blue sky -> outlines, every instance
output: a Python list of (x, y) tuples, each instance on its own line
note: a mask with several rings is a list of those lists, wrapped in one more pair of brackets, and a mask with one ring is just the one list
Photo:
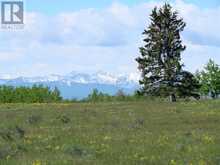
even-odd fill
[(0, 77), (35, 76), (41, 76), (51, 74), (66, 74), (73, 71), (84, 72), (90, 72), (103, 71), (113, 73), (126, 73), (128, 74), (137, 72), (137, 65), (134, 59), (140, 54), (138, 49), (142, 44), (142, 33), (149, 23), (149, 15), (154, 6), (159, 6), (165, 2), (170, 2), (175, 10), (177, 10), (187, 24), (187, 26), (182, 36), (184, 43), (187, 47), (187, 49), (182, 56), (187, 70), (194, 72), (198, 69), (202, 68), (210, 57), (220, 64), (220, 35), (219, 31), (220, 27), (220, 0), (214, 0), (209, 1), (205, 0), (157, 0), (153, 1), (143, 0), (85, 0), (81, 1), (69, 0), (25, 0), (25, 28), (20, 30), (0, 30)]
[[(125, 4), (129, 6), (131, 6), (137, 4), (149, 2), (161, 2), (160, 0), (80, 0), (82, 1), (78, 0), (77, 1), (73, 0), (61, 0), (63, 1), (47, 0), (42, 1), (40, 0), (26, 0), (27, 10), (30, 11), (35, 11), (42, 12), (48, 14), (54, 14), (65, 11), (76, 11), (82, 9), (92, 8), (101, 9), (110, 6), (113, 2), (117, 2)], [(215, 7), (220, 5), (220, 1), (218, 0), (184, 0), (184, 2), (189, 3), (191, 3), (203, 8), (210, 8)], [(174, 0), (163, 0), (162, 2), (174, 2)]]

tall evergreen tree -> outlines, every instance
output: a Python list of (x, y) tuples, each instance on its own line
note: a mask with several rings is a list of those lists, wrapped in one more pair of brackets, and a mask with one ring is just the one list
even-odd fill
[(161, 9), (154, 8), (150, 17), (151, 19), (151, 23), (149, 27), (143, 32), (145, 45), (142, 47), (140, 49), (141, 56), (136, 59), (139, 65), (139, 68), (142, 73), (142, 79), (140, 83), (143, 87), (143, 92), (148, 95), (165, 96), (170, 96), (171, 101), (175, 101), (178, 88), (180, 84), (181, 75), (183, 64), (181, 64), (181, 54), (186, 48), (182, 43), (180, 34), (184, 29), (186, 25), (183, 20), (183, 19), (178, 17), (178, 13), (172, 10), (172, 8), (169, 4), (165, 4)]

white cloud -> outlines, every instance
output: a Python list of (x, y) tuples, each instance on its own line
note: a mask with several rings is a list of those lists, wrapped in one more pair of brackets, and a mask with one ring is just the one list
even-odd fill
[(220, 28), (220, 23), (218, 20), (220, 17), (220, 6), (215, 8), (209, 9), (202, 9), (192, 4), (187, 4), (180, 0), (178, 0), (175, 5), (175, 6), (181, 15), (184, 19), (184, 20), (187, 24), (185, 35), (186, 39), (192, 41), (196, 44), (207, 45), (215, 45), (220, 46), (220, 33), (218, 32)]
[[(160, 3), (148, 2), (129, 7), (119, 3), (114, 3), (108, 8), (99, 10), (93, 9), (89, 9), (72, 12), (65, 12), (52, 16), (48, 16), (38, 13), (26, 13), (26, 24), (24, 30), (12, 32), (1, 31), (0, 35), (1, 39), (0, 48), (0, 63), (1, 67), (0, 74), (25, 75), (25, 76), (44, 75), (53, 73), (64, 74), (73, 70), (91, 72), (101, 70), (118, 73), (127, 72), (136, 72), (137, 68), (135, 60), (139, 53), (138, 48), (141, 44), (141, 34), (144, 29), (149, 23), (149, 15), (153, 7)], [(219, 34), (220, 24), (217, 20), (220, 16), (220, 6), (213, 9), (202, 9), (194, 5), (185, 3), (179, 0), (173, 4), (187, 23), (186, 31), (183, 33), (184, 40), (188, 48), (184, 55), (184, 61), (187, 69), (194, 71), (206, 63), (209, 58), (213, 58), (220, 64), (220, 57), (217, 56), (220, 54), (220, 32)]]

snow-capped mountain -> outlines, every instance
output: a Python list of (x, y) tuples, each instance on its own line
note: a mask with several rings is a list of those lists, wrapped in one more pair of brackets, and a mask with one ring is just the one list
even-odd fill
[(106, 84), (113, 85), (132, 85), (137, 83), (139, 78), (138, 75), (138, 74), (131, 73), (130, 75), (126, 75), (120, 74), (122, 75), (116, 75), (118, 76), (109, 73), (103, 72), (99, 72), (92, 74), (85, 74), (74, 72), (72, 72), (66, 76), (63, 77), (62, 81), (67, 81), (77, 83), (89, 84), (90, 83)]
[(126, 93), (130, 93), (137, 89), (138, 87), (139, 74), (135, 73), (127, 74), (114, 75), (109, 73), (103, 72), (99, 72), (90, 74), (84, 73), (74, 72), (72, 72), (68, 74), (63, 76), (61, 75), (55, 75), (55, 74), (47, 76), (32, 77), (4, 78), (0, 78), (0, 85), (24, 86), (31, 86), (34, 84), (42, 84), (46, 86), (48, 86), (52, 88), (56, 86), (60, 89), (62, 95), (66, 98), (82, 98), (88, 96), (88, 95), (92, 90), (96, 88), (100, 91), (110, 94), (115, 94), (119, 89), (123, 89)]

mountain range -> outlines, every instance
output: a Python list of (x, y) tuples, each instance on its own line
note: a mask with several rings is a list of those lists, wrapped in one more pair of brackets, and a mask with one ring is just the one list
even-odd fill
[(115, 75), (108, 73), (104, 72), (90, 73), (92, 74), (76, 72), (75, 71), (65, 75), (54, 75), (56, 74), (46, 76), (32, 77), (28, 77), (6, 78), (0, 78), (0, 85), (21, 86), (32, 86), (35, 84), (39, 85), (40, 84), (47, 86), (51, 88), (57, 87), (61, 91), (61, 95), (66, 99), (81, 99), (87, 97), (91, 93), (93, 89), (97, 89), (102, 92), (112, 95), (116, 94), (118, 90), (122, 89), (125, 93), (130, 94), (139, 88), (138, 82), (139, 78), (138, 73), (125, 74)]

